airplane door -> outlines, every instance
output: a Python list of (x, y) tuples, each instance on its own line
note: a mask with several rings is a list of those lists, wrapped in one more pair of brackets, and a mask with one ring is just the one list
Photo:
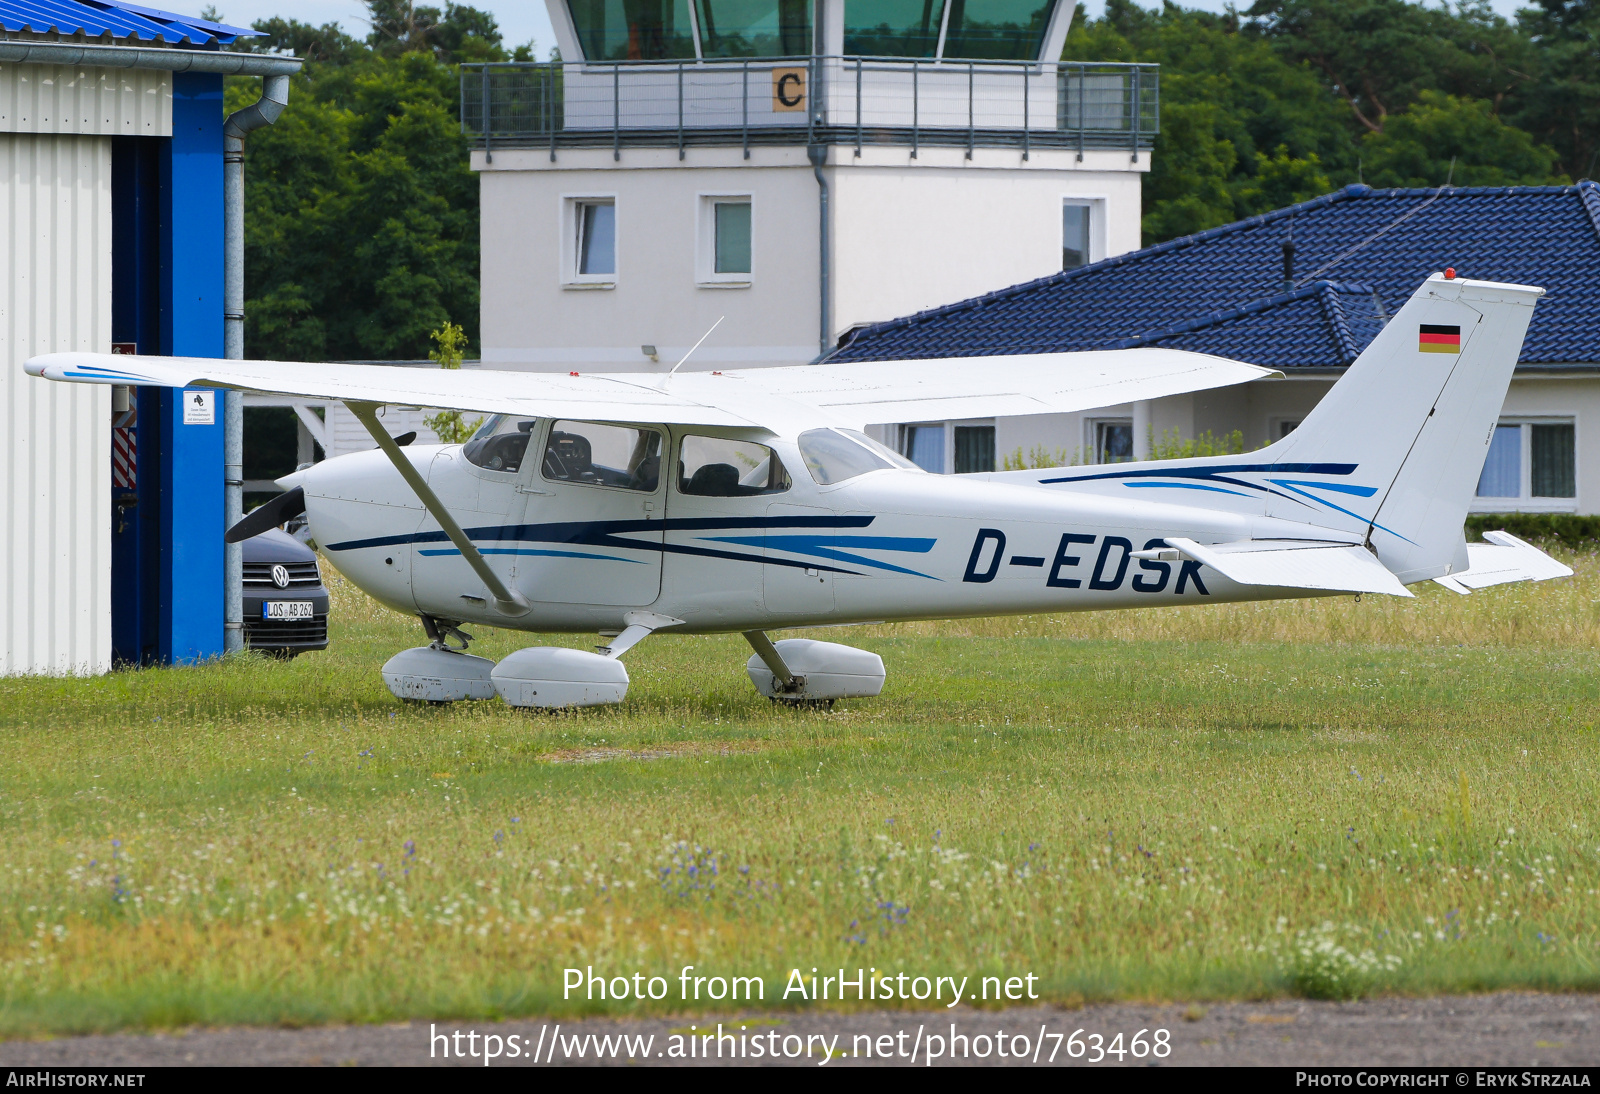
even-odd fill
[(516, 542), (499, 545), (515, 551), (517, 588), (529, 598), (545, 602), (643, 607), (654, 603), (660, 595), (665, 487), (660, 473), (666, 434), (660, 429), (557, 420), (539, 437), (541, 455), (520, 487), (526, 499), (520, 526), (514, 529)]
[[(771, 531), (765, 553), (770, 560), (764, 567), (764, 602), (768, 611), (775, 614), (817, 615), (835, 611), (833, 571), (822, 567), (835, 564), (821, 561), (814, 554), (808, 559), (804, 533), (783, 533), (775, 529)], [(785, 503), (773, 503), (767, 509), (768, 517), (824, 517), (833, 515), (831, 510)], [(805, 566), (806, 561), (816, 561), (817, 565)]]
[(791, 489), (789, 473), (769, 446), (747, 439), (709, 433), (684, 432), (678, 437), (669, 504), (671, 531), (665, 563), (666, 611), (676, 614), (748, 619), (760, 612), (768, 497)]

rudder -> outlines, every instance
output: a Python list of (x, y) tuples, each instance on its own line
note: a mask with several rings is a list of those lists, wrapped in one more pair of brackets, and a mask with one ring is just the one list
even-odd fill
[[(1461, 529), (1498, 419), (1540, 288), (1451, 278), (1435, 273), (1417, 290), (1297, 429), (1270, 449), (1274, 462), (1301, 464), (1331, 462), (1356, 463), (1362, 493), (1371, 489), (1371, 501), (1359, 508), (1374, 515), (1366, 521), (1352, 510), (1328, 523), (1365, 531), (1379, 558), (1403, 583), (1425, 580), (1465, 566)], [(1272, 514), (1292, 517), (1293, 502), (1276, 499), (1267, 507)]]

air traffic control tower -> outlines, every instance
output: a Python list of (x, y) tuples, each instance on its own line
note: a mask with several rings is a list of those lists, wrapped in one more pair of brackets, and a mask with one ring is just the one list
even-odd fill
[(559, 47), (558, 61), (462, 66), (462, 115), (481, 180), (483, 361), (487, 368), (666, 371), (720, 316), (726, 319), (685, 368), (801, 363), (815, 359), (861, 326), (977, 295), (1138, 247), (1140, 191), (1159, 117), (1157, 67), (1059, 61), (1073, 12), (1072, 0), (547, 0)]

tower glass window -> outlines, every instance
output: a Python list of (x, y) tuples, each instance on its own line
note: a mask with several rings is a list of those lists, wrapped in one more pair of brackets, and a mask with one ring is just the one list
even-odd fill
[(751, 272), (751, 204), (747, 201), (725, 201), (714, 203), (714, 273), (719, 274), (747, 274)]
[(595, 61), (663, 60), (696, 57), (688, 0), (569, 0), (569, 11), (586, 60)]
[(1063, 205), (1063, 250), (1062, 269), (1067, 270), (1077, 269), (1090, 263), (1091, 206), (1085, 204), (1069, 202)]
[(950, 12), (942, 56), (946, 58), (1027, 60), (1038, 59), (1052, 8), (1051, 0), (950, 0)]
[(810, 0), (696, 0), (702, 53), (707, 58), (746, 57), (807, 56), (811, 51)]
[(851, 55), (906, 57), (934, 57), (938, 43), (943, 12), (943, 0), (845, 0), (844, 53)]
[(584, 276), (615, 275), (616, 270), (615, 235), (615, 204), (608, 202), (580, 202), (576, 207), (576, 241), (577, 273)]

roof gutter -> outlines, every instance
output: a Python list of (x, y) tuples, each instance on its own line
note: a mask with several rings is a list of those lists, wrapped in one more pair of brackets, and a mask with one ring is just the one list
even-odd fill
[(109, 68), (127, 68), (253, 76), (287, 76), (299, 71), (303, 63), (300, 58), (272, 55), (175, 48), (149, 48), (130, 46), (109, 46), (8, 40), (0, 42), (0, 62), (90, 66)]
[[(290, 84), (289, 73), (301, 67), (297, 58), (291, 68), (262, 71), (262, 95), (256, 102), (229, 115), (224, 124), (224, 359), (242, 360), (244, 345), (244, 139), (250, 132), (273, 124), (287, 106)], [(243, 393), (229, 389), (223, 395), (225, 514), (225, 527), (231, 528), (243, 518)], [(242, 580), (242, 543), (225, 543), (224, 652), (244, 650)]]

